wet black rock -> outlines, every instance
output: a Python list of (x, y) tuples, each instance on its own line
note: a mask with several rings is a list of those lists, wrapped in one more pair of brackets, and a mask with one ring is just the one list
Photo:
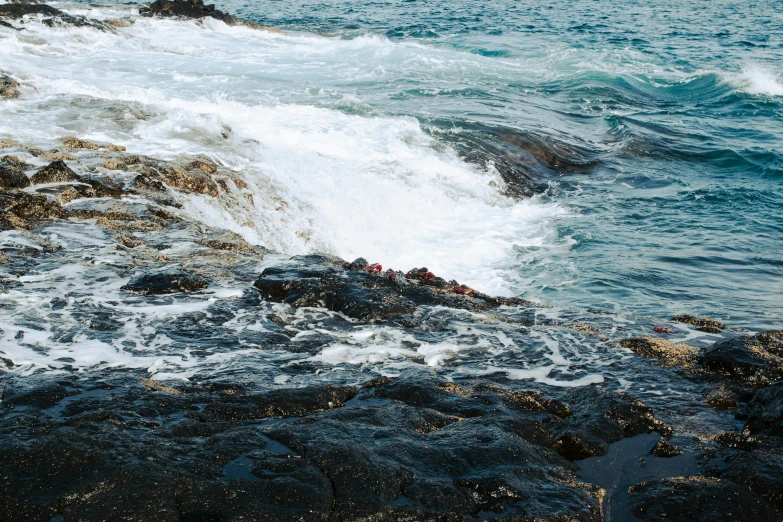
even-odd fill
[(63, 14), (60, 10), (45, 4), (29, 3), (8, 3), (0, 6), (0, 18), (13, 19), (20, 19), (26, 15), (35, 14), (40, 14), (46, 16), (57, 16)]
[(783, 510), (783, 451), (779, 449), (761, 448), (750, 451), (735, 451), (728, 460), (726, 467), (720, 471), (720, 478), (728, 480), (745, 487), (764, 498), (780, 510)]
[(0, 5), (0, 19), (18, 20), (27, 15), (34, 15), (39, 14), (44, 16), (43, 23), (50, 26), (66, 26), (91, 27), (103, 30), (110, 29), (110, 26), (100, 21), (80, 16), (70, 15), (51, 6), (44, 4), (29, 2), (22, 3), (11, 3)]
[(197, 18), (211, 17), (222, 21), (230, 25), (234, 24), (235, 20), (231, 15), (215, 9), (215, 4), (204, 5), (203, 0), (157, 0), (148, 6), (140, 8), (139, 13), (144, 16), (179, 17), (199, 19)]
[(337, 258), (318, 255), (293, 257), (290, 262), (265, 269), (254, 285), (265, 299), (289, 304), (298, 307), (323, 307), (357, 319), (371, 321), (403, 318), (413, 312), (418, 305), (438, 305), (454, 308), (474, 310), (485, 310), (502, 305), (531, 305), (523, 300), (492, 297), (474, 292), (470, 296), (454, 294), (449, 284), (443, 287), (398, 277), (391, 278), (354, 268), (349, 263)]
[(11, 157), (7, 156), (0, 161), (0, 189), (16, 189), (25, 188), (30, 185), (30, 180), (24, 172), (23, 169), (27, 165), (7, 159)]
[(14, 228), (21, 229), (28, 229), (42, 219), (55, 218), (61, 218), (65, 216), (65, 211), (59, 204), (42, 195), (19, 192), (10, 195), (0, 194), (0, 229), (5, 230)]
[(663, 438), (658, 440), (658, 441), (649, 452), (651, 455), (662, 458), (670, 458), (675, 457), (682, 454), (682, 450), (676, 446), (673, 445)]
[(202, 277), (176, 268), (169, 268), (165, 269), (143, 273), (132, 278), (122, 289), (128, 291), (144, 295), (155, 294), (169, 294), (179, 292), (192, 292), (204, 288), (208, 286), (208, 281)]
[(746, 427), (752, 435), (771, 435), (779, 437), (783, 437), (783, 383), (778, 383), (768, 388), (758, 391), (748, 405), (748, 417), (746, 423)]
[(608, 445), (623, 438), (655, 431), (665, 436), (672, 435), (672, 428), (655, 418), (652, 408), (621, 393), (610, 393), (595, 387), (587, 387), (570, 392), (565, 399), (574, 413), (566, 418), (549, 424), (548, 429), (557, 435), (557, 451), (570, 460), (577, 460), (606, 454)]
[(46, 166), (41, 168), (30, 178), (30, 182), (35, 185), (40, 184), (77, 182), (82, 181), (80, 177), (61, 160), (57, 160)]
[(678, 315), (671, 318), (671, 321), (692, 325), (697, 330), (710, 333), (719, 333), (727, 327), (723, 323), (709, 318), (685, 314), (683, 315)]
[(50, 381), (39, 382), (35, 381), (31, 383), (20, 379), (6, 382), (2, 400), (6, 407), (14, 408), (18, 406), (34, 406), (40, 408), (44, 408), (49, 407), (71, 394), (68, 390), (58, 383)]
[(783, 360), (780, 342), (776, 332), (767, 332), (754, 336), (742, 336), (717, 342), (705, 352), (702, 363), (705, 368), (713, 372), (717, 372), (737, 378), (746, 385), (755, 386), (764, 386), (783, 378)]
[(763, 497), (731, 482), (719, 479), (700, 477), (675, 477), (636, 484), (629, 489), (631, 508), (634, 515), (643, 520), (681, 522), (719, 522), (766, 521), (771, 522), (781, 520), (781, 513)]
[(504, 513), (524, 517), (561, 517), (568, 519), (589, 521), (602, 519), (599, 488), (576, 481), (575, 468), (554, 452), (531, 444), (509, 432), (479, 419), (458, 419), (424, 408), (415, 408), (401, 403), (386, 403), (370, 406), (360, 406), (324, 412), (315, 423), (312, 419), (290, 422), (269, 432), (269, 436), (305, 456), (327, 475), (335, 491), (333, 519), (342, 520), (388, 519), (393, 520), (469, 520), (483, 512), (489, 514)]

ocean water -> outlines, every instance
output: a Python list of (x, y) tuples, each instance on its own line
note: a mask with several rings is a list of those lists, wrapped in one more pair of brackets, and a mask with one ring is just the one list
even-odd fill
[[(0, 27), (0, 69), (22, 80), (23, 97), (0, 104), (0, 136), (51, 148), (66, 134), (124, 145), (131, 152), (165, 159), (202, 154), (241, 173), (253, 192), (255, 202), (236, 207), (205, 197), (183, 198), (185, 213), (209, 225), (227, 228), (282, 255), (327, 251), (347, 259), (362, 256), (398, 270), (421, 266), (489, 293), (519, 296), (552, 304), (551, 317), (596, 309), (618, 313), (618, 319), (691, 313), (708, 315), (741, 329), (781, 328), (783, 301), (783, 2), (660, 2), (624, 5), (601, 1), (553, 2), (537, 5), (512, 2), (222, 2), (218, 7), (283, 32), (228, 26), (211, 18), (202, 22), (140, 18), (136, 4), (51, 3), (67, 12), (104, 20), (129, 17), (136, 23), (112, 33), (85, 27), (49, 27), (31, 19), (23, 32)], [(182, 359), (178, 344), (144, 333), (161, 317), (208, 308), (216, 299), (242, 295), (242, 288), (224, 288), (204, 301), (173, 305), (164, 309), (128, 308), (138, 322), (126, 328), (127, 337), (144, 345), (144, 354), (125, 352), (122, 342), (60, 343), (52, 330), (27, 332), (25, 344), (11, 340), (20, 322), (3, 317), (4, 354), (25, 368), (61, 367), (56, 358), (68, 356), (76, 367), (104, 364), (147, 368), (159, 376), (193, 376), (200, 361)], [(435, 367), (467, 348), (482, 347), (499, 358), (511, 346), (527, 344), (489, 326), (454, 326), (453, 339), (404, 349), (405, 331), (358, 327), (342, 332), (312, 360), (324, 364), (374, 364), (414, 356)], [(601, 367), (617, 360), (581, 337), (552, 338), (541, 332), (532, 335), (543, 358), (533, 368), (504, 360), (506, 374), (562, 385), (602, 382)], [(107, 293), (101, 302), (116, 300), (122, 280), (107, 288), (82, 267), (66, 265), (57, 274)], [(69, 239), (80, 248), (108, 248), (100, 232), (85, 226), (84, 237)], [(47, 276), (30, 274), (25, 287), (43, 299), (51, 285)], [(254, 329), (254, 319), (238, 314), (236, 328)], [(233, 356), (272, 360), (242, 347)], [(25, 242), (17, 233), (3, 233), (2, 244)], [(481, 371), (495, 372), (497, 361), (489, 358)], [(27, 315), (37, 301), (26, 296)]]

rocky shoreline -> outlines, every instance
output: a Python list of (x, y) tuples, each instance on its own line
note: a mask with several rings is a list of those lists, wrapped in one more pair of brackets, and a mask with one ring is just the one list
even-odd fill
[[(554, 314), (544, 305), (516, 298), (492, 297), (421, 268), (390, 269), (363, 259), (345, 260), (330, 255), (284, 256), (250, 243), (234, 232), (204, 225), (182, 209), (193, 196), (253, 205), (254, 193), (241, 174), (207, 157), (184, 157), (166, 161), (134, 153), (120, 146), (65, 135), (53, 149), (0, 138), (0, 334), (7, 345), (0, 348), (0, 521), (147, 520), (200, 522), (237, 520), (544, 521), (779, 521), (783, 513), (783, 332), (739, 333), (715, 320), (691, 316), (619, 322), (597, 311)], [(0, 23), (22, 30), (22, 16), (42, 16), (54, 22), (116, 30), (117, 25), (76, 17), (40, 3), (0, 5)], [(141, 14), (237, 20), (202, 3), (158, 1)], [(19, 81), (0, 74), (0, 95), (11, 100), (25, 94)], [(374, 336), (385, 352), (372, 352), (364, 340)], [(127, 368), (123, 352), (143, 362)], [(646, 384), (629, 393), (630, 378)], [(677, 330), (689, 333), (675, 343)]]

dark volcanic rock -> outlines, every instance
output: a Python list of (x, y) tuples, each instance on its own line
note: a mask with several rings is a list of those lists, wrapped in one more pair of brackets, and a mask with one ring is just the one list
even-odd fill
[(103, 30), (109, 29), (109, 26), (97, 20), (91, 19), (81, 16), (70, 15), (46, 4), (42, 4), (31, 2), (23, 3), (11, 3), (0, 5), (0, 19), (20, 19), (27, 15), (39, 14), (50, 18), (44, 18), (43, 23), (50, 26), (67, 25), (92, 27)]
[(780, 510), (783, 510), (783, 454), (780, 450), (764, 449), (757, 449), (753, 451), (738, 451), (731, 457), (725, 469), (720, 471), (720, 478), (728, 480), (741, 485), (760, 495)]
[(398, 403), (390, 403), (373, 406), (347, 408), (326, 412), (315, 422), (309, 419), (288, 423), (269, 432), (269, 436), (305, 456), (327, 475), (335, 490), (334, 518), (340, 520), (459, 520), (485, 512), (499, 513), (508, 510), (521, 518), (555, 516), (576, 520), (601, 520), (600, 489), (575, 481), (574, 467), (553, 452), (530, 444), (511, 433), (477, 419), (460, 420), (428, 409), (421, 409)]
[(13, 19), (18, 19), (30, 14), (41, 14), (45, 16), (57, 16), (63, 14), (60, 10), (45, 4), (29, 3), (7, 3), (9, 4), (0, 5), (0, 18)]
[(762, 497), (729, 481), (700, 477), (677, 477), (636, 484), (629, 489), (631, 508), (634, 515), (644, 520), (683, 522), (705, 522), (780, 521), (782, 514)]
[(566, 399), (574, 413), (562, 420), (553, 423), (547, 427), (557, 435), (557, 451), (570, 460), (577, 460), (606, 454), (608, 444), (627, 437), (655, 431), (665, 436), (671, 435), (672, 429), (654, 417), (652, 408), (623, 394), (610, 393), (595, 387), (588, 387), (572, 391)]
[(724, 324), (716, 320), (704, 317), (689, 315), (678, 315), (671, 318), (671, 321), (687, 324), (694, 326), (696, 330), (712, 333), (719, 333), (727, 327)]
[(265, 269), (254, 285), (265, 299), (289, 304), (298, 307), (323, 307), (360, 320), (383, 320), (408, 316), (420, 305), (438, 305), (454, 308), (482, 311), (502, 305), (531, 305), (532, 303), (518, 299), (497, 298), (474, 292), (469, 295), (461, 295), (453, 292), (451, 283), (440, 284), (441, 279), (431, 275), (425, 282), (395, 274), (391, 277), (364, 270), (355, 263), (351, 264), (329, 256), (311, 255), (294, 257), (287, 263)]
[(162, 270), (147, 272), (134, 277), (121, 289), (145, 295), (152, 294), (168, 294), (178, 292), (192, 292), (204, 288), (208, 285), (208, 281), (200, 276), (174, 268), (170, 268)]
[(666, 439), (662, 438), (658, 440), (658, 441), (650, 451), (649, 454), (662, 458), (669, 458), (677, 456), (682, 454), (682, 450), (676, 446), (672, 445)]
[(780, 379), (783, 375), (783, 359), (780, 347), (779, 336), (773, 335), (779, 332), (766, 332), (756, 336), (742, 336), (717, 342), (705, 352), (702, 363), (704, 367), (711, 371), (728, 375), (738, 378), (745, 384), (753, 386), (763, 386)]
[(768, 388), (758, 391), (748, 405), (748, 415), (746, 426), (751, 434), (771, 435), (783, 437), (783, 383), (778, 383)]
[(22, 170), (24, 165), (5, 160), (9, 157), (7, 155), (0, 164), (0, 189), (13, 189), (26, 188), (31, 184), (29, 179)]
[(7, 229), (14, 228), (27, 229), (41, 219), (54, 218), (61, 218), (65, 216), (65, 211), (61, 206), (42, 195), (19, 192), (9, 196), (0, 196), (0, 229)]
[(30, 182), (35, 185), (40, 184), (55, 183), (78, 182), (82, 179), (61, 160), (58, 160), (51, 163), (47, 166), (41, 168), (30, 178)]
[(203, 0), (157, 0), (146, 7), (142, 7), (139, 11), (142, 16), (181, 17), (199, 19), (197, 18), (211, 17), (222, 21), (230, 25), (235, 23), (233, 17), (228, 14), (215, 9), (215, 4), (204, 5)]

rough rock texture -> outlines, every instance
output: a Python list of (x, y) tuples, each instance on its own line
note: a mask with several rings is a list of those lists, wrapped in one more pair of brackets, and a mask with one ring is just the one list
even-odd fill
[(621, 346), (630, 350), (643, 357), (658, 359), (666, 366), (689, 366), (694, 364), (697, 359), (697, 349), (681, 343), (676, 343), (662, 339), (647, 337), (642, 337), (638, 338), (631, 338), (618, 341)]
[(28, 166), (14, 157), (10, 156), (4, 156), (0, 161), (0, 189), (16, 189), (25, 188), (30, 185), (30, 181), (24, 171)]
[(30, 178), (30, 182), (35, 185), (39, 184), (56, 183), (62, 183), (82, 181), (83, 180), (60, 159), (51, 163), (47, 166), (40, 169)]
[(783, 383), (778, 383), (768, 388), (758, 391), (748, 405), (748, 415), (746, 426), (750, 433), (756, 435), (773, 435), (779, 437), (783, 437)]
[(176, 268), (169, 268), (162, 270), (143, 273), (132, 278), (122, 289), (128, 291), (138, 293), (143, 295), (156, 294), (168, 294), (178, 292), (192, 292), (204, 288), (208, 285), (208, 281), (202, 277)]
[(649, 452), (652, 455), (662, 458), (671, 458), (682, 454), (682, 450), (676, 446), (673, 445), (663, 438), (658, 440), (658, 441)]
[(80, 16), (70, 15), (60, 10), (48, 5), (35, 2), (19, 2), (0, 5), (0, 20), (18, 20), (27, 15), (44, 15), (43, 23), (52, 27), (59, 26), (74, 26), (81, 27), (85, 26), (105, 30), (111, 29), (111, 27), (100, 21)]
[[(4, 98), (11, 99), (18, 98), (21, 94), (19, 90), (20, 86), (18, 82), (9, 76), (4, 74), (0, 73), (0, 98)], [(5, 6), (0, 6), (1, 8)]]
[(14, 228), (23, 229), (29, 228), (40, 220), (50, 218), (64, 218), (65, 212), (61, 206), (42, 195), (32, 194), (22, 192), (11, 195), (0, 194), (0, 230), (6, 230)]
[(187, 18), (197, 18), (211, 17), (222, 21), (230, 25), (235, 23), (234, 18), (228, 14), (215, 9), (215, 4), (204, 5), (203, 0), (157, 0), (146, 7), (142, 7), (139, 11), (142, 16), (180, 17)]
[(97, 150), (104, 149), (113, 152), (123, 152), (127, 149), (123, 146), (108, 144), (102, 144), (81, 139), (74, 136), (68, 136), (59, 138), (65, 148), (76, 150), (84, 149), (85, 150)]
[(420, 279), (415, 269), (407, 273), (410, 277), (394, 274), (390, 277), (366, 271), (367, 262), (363, 260), (349, 264), (340, 259), (317, 255), (293, 257), (291, 262), (266, 269), (254, 284), (265, 298), (299, 307), (321, 306), (360, 320), (386, 320), (395, 318), (404, 320), (420, 305), (438, 305), (471, 310), (484, 310), (503, 305), (527, 305), (531, 303), (517, 299), (497, 298), (474, 292), (469, 295), (456, 294), (453, 289), (457, 282), (447, 283), (439, 278)]
[(779, 449), (760, 448), (749, 451), (734, 451), (725, 469), (720, 471), (720, 478), (731, 481), (747, 488), (764, 498), (783, 513), (783, 450)]
[(701, 477), (677, 477), (636, 484), (630, 488), (632, 510), (634, 515), (643, 520), (680, 522), (757, 521), (781, 521), (781, 513), (761, 496), (728, 481)]
[(716, 343), (705, 352), (702, 363), (706, 369), (735, 377), (745, 384), (752, 386), (763, 386), (780, 379), (783, 375), (783, 352), (781, 348), (779, 332), (767, 332), (754, 336), (743, 336), (724, 340)]
[(162, 173), (166, 183), (172, 186), (183, 190), (187, 192), (208, 195), (215, 197), (219, 196), (218, 186), (212, 178), (201, 169), (195, 169), (187, 170), (180, 167), (174, 166), (163, 169)]
[(691, 315), (678, 315), (671, 318), (671, 321), (687, 324), (694, 326), (696, 330), (712, 333), (719, 333), (727, 327), (723, 323), (709, 318)]

